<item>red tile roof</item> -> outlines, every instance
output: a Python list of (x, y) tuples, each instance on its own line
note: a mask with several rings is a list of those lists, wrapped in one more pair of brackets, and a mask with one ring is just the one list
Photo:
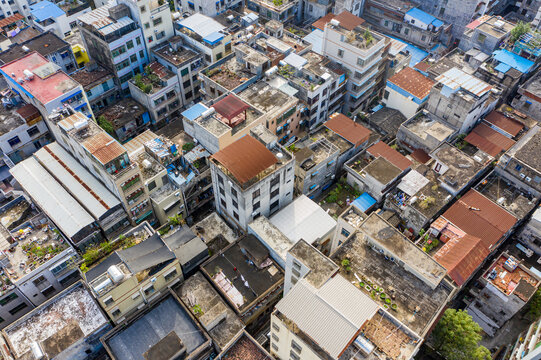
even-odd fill
[(486, 116), (484, 120), (494, 125), (508, 133), (513, 137), (517, 135), (524, 127), (524, 125), (518, 121), (512, 118), (507, 117), (503, 114), (495, 110)]
[(509, 149), (515, 142), (515, 141), (494, 130), (484, 123), (479, 123), (464, 140), (469, 143), (488, 154), (494, 157), (498, 155), (501, 152)]
[(246, 135), (213, 155), (212, 158), (224, 166), (237, 180), (241, 185), (246, 183), (271, 166), (277, 163), (278, 160), (276, 156), (261, 143), (250, 135)]
[(435, 82), (429, 78), (425, 76), (419, 72), (410, 67), (406, 67), (400, 71), (387, 80), (407, 92), (420, 99), (427, 97)]
[(335, 16), (334, 14), (330, 13), (319, 19), (312, 24), (312, 26), (321, 30), (324, 31), (325, 25), (333, 19), (339, 21), (341, 26), (348, 30), (352, 30), (365, 22), (365, 20), (347, 11), (343, 11), (338, 15)]
[(0, 28), (10, 25), (20, 20), (24, 19), (24, 16), (18, 13), (0, 20)]
[(517, 220), (514, 216), (472, 188), (471, 190), (453, 204), (442, 216), (456, 226), (466, 233), (481, 239), (481, 243), (485, 248), (489, 249), (500, 240), (502, 236), (514, 226)]
[(216, 110), (217, 114), (218, 113), (222, 116), (230, 120), (232, 119), (251, 107), (235, 95), (231, 94), (211, 106)]
[(412, 158), (418, 161), (423, 164), (427, 163), (431, 158), (430, 157), (424, 150), (419, 148), (419, 149), (414, 150), (410, 155)]
[(410, 167), (413, 163), (397, 151), (393, 149), (388, 145), (381, 141), (380, 141), (367, 149), (367, 152), (376, 157), (380, 156), (384, 158), (403, 171)]
[(467, 234), (460, 238), (451, 239), (434, 255), (434, 259), (439, 263), (446, 268), (449, 275), (458, 286), (462, 286), (466, 282), (482, 263), (489, 254), (488, 249), (480, 245), (482, 239)]
[(371, 133), (371, 131), (359, 124), (355, 122), (351, 119), (343, 114), (339, 113), (333, 113), (328, 121), (324, 123), (325, 126), (356, 146), (361, 144), (368, 140)]

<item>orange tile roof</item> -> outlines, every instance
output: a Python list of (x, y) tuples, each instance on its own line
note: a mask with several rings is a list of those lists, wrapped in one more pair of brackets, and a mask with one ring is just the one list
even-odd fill
[(484, 120), (494, 125), (508, 133), (513, 137), (517, 135), (524, 127), (524, 125), (518, 121), (512, 118), (507, 117), (500, 112), (494, 110), (486, 116)]
[(103, 131), (87, 139), (83, 142), (83, 146), (99, 161), (104, 165), (117, 158), (126, 152), (125, 148), (119, 143), (109, 135)]
[(322, 17), (315, 21), (312, 25), (313, 27), (321, 30), (324, 31), (324, 29), (325, 25), (333, 19), (335, 18), (335, 14), (331, 13), (328, 14)]
[(481, 239), (467, 234), (460, 238), (455, 238), (450, 240), (434, 255), (434, 259), (443, 266), (445, 267), (449, 275), (458, 286), (462, 286), (472, 275), (482, 263), (489, 254), (489, 250), (481, 245)]
[(359, 124), (355, 122), (351, 119), (343, 114), (339, 113), (335, 113), (330, 115), (330, 119), (324, 123), (325, 126), (356, 146), (361, 144), (368, 140), (371, 133), (371, 131)]
[(469, 143), (488, 154), (495, 157), (501, 152), (507, 150), (516, 143), (515, 141), (494, 130), (484, 123), (479, 123), (464, 140)]
[(387, 80), (407, 92), (420, 99), (427, 97), (435, 82), (429, 78), (425, 76), (419, 72), (410, 67), (406, 67), (400, 71)]
[(10, 25), (20, 20), (24, 19), (24, 15), (18, 13), (0, 20), (0, 28)]
[(403, 171), (410, 167), (413, 163), (397, 151), (395, 150), (385, 143), (380, 141), (368, 148), (367, 151), (368, 152), (375, 157), (381, 156)]
[(213, 155), (212, 158), (224, 166), (236, 179), (239, 183), (244, 184), (271, 166), (277, 163), (277, 157), (260, 142), (251, 136), (246, 135)]
[(312, 26), (321, 30), (324, 31), (325, 25), (333, 19), (339, 21), (341, 26), (348, 30), (352, 30), (365, 22), (365, 20), (347, 11), (342, 11), (339, 15), (335, 15), (330, 13), (319, 19), (312, 24)]

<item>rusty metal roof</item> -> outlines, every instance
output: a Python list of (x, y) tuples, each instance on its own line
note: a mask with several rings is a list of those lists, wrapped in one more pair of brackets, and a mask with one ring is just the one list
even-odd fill
[(460, 88), (473, 94), (477, 96), (482, 96), (488, 91), (492, 89), (492, 86), (485, 82), (457, 68), (451, 68), (436, 78), (436, 81), (452, 89), (452, 90), (456, 90)]
[(403, 171), (410, 167), (413, 163), (401, 154), (382, 141), (380, 141), (368, 148), (367, 151), (368, 152), (375, 157), (381, 156)]
[(10, 25), (20, 20), (24, 19), (24, 16), (18, 13), (0, 20), (0, 28)]
[(277, 157), (261, 143), (250, 135), (246, 135), (213, 155), (212, 158), (218, 162), (230, 172), (241, 185), (246, 183), (271, 166), (278, 162)]
[(340, 26), (341, 26), (348, 30), (352, 30), (365, 22), (365, 20), (347, 11), (342, 11), (339, 15), (335, 15), (330, 13), (314, 22), (312, 26), (321, 30), (324, 31), (325, 25), (332, 20), (335, 19), (340, 22)]
[(104, 131), (102, 131), (84, 141), (83, 146), (99, 161), (104, 165), (115, 159), (120, 156), (126, 152), (125, 148), (117, 141), (109, 135)]
[(409, 155), (413, 158), (423, 164), (425, 164), (431, 159), (430, 157), (423, 149), (420, 148), (415, 150)]
[(515, 141), (505, 136), (483, 123), (479, 123), (464, 140), (469, 143), (488, 154), (495, 157), (501, 152), (507, 150), (516, 143)]
[(466, 234), (465, 236), (458, 238), (451, 239), (434, 255), (434, 259), (443, 266), (445, 267), (449, 275), (458, 286), (462, 286), (471, 276), (482, 263), (489, 253), (488, 249), (483, 246), (478, 246), (482, 243), (480, 238)]
[(406, 67), (400, 71), (387, 80), (392, 83), (421, 100), (427, 97), (435, 83), (434, 81), (417, 71), (410, 67)]
[(487, 115), (484, 120), (490, 123), (508, 133), (513, 137), (517, 135), (524, 127), (524, 125), (518, 121), (512, 118), (506, 116), (502, 113), (498, 111), (494, 110)]
[(356, 146), (357, 146), (367, 141), (371, 133), (371, 131), (359, 124), (355, 122), (351, 119), (345, 115), (340, 113), (335, 113), (330, 115), (330, 119), (324, 123), (325, 126)]
[(235, 95), (231, 94), (211, 106), (216, 110), (217, 114), (218, 113), (222, 116), (230, 120), (232, 119), (251, 107)]

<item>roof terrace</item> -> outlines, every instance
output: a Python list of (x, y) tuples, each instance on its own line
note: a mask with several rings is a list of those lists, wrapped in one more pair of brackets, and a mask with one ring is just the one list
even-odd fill
[(234, 341), (232, 345), (227, 349), (222, 352), (219, 356), (220, 359), (237, 360), (266, 360), (271, 358), (270, 354), (254, 339), (245, 331), (242, 331), (239, 335)]
[(129, 81), (133, 84), (146, 94), (153, 94), (160, 91), (168, 85), (167, 81), (176, 75), (164, 66), (156, 61), (154, 61), (145, 68), (145, 73), (136, 75)]
[(300, 143), (296, 143), (295, 149), (299, 146), (298, 150), (294, 151), (294, 154), (296, 161), (304, 171), (308, 171), (315, 166), (328, 159), (339, 150), (338, 148), (324, 137), (322, 137), (314, 141), (310, 138)]
[(444, 141), (456, 131), (424, 110), (421, 111), (412, 118), (401, 125), (406, 128), (423, 140), (425, 140), (430, 137), (434, 138), (440, 142)]
[(115, 130), (120, 128), (132, 121), (141, 118), (143, 114), (147, 112), (144, 106), (143, 106), (136, 101), (131, 98), (125, 98), (116, 103), (105, 108), (100, 114), (104, 116), (113, 126)]
[(289, 96), (283, 92), (271, 86), (265, 82), (260, 81), (256, 83), (239, 93), (240, 98), (256, 108), (263, 113), (268, 114), (272, 114), (288, 106), (292, 106), (297, 103), (296, 98)]
[[(180, 45), (173, 48), (170, 44), (165, 44), (153, 49), (150, 51), (158, 56), (163, 58), (168, 62), (178, 67), (182, 67), (186, 64), (202, 57), (202, 55), (195, 52)], [(172, 42), (177, 42), (180, 38), (179, 36), (175, 36), (169, 40)]]
[(326, 256), (324, 255), (314, 247), (306, 242), (305, 240), (301, 239), (289, 250), (289, 253), (299, 260), (311, 270), (305, 275), (304, 279), (310, 284), (316, 288), (320, 288), (328, 279), (338, 272), (339, 266)]
[(528, 302), (539, 286), (541, 281), (529, 271), (515, 258), (503, 252), (485, 273), (483, 277), (486, 281), (490, 283), (506, 296), (515, 295), (525, 302)]
[(237, 61), (236, 57), (233, 57), (220, 65), (212, 66), (212, 65), (200, 73), (219, 85), (228, 90), (231, 91), (237, 88), (237, 87), (253, 78), (254, 74), (246, 70), (245, 65)]
[(377, 45), (380, 41), (389, 42), (388, 38), (385, 37), (360, 25), (355, 27), (353, 30), (346, 28), (339, 24), (338, 26), (328, 23), (327, 26), (331, 28), (345, 36), (344, 42), (352, 46), (356, 47), (360, 49), (369, 49)]

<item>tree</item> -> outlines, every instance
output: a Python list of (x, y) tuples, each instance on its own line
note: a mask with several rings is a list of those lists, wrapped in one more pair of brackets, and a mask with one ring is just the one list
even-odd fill
[(114, 135), (114, 129), (112, 125), (105, 117), (105, 116), (102, 115), (97, 118), (98, 125), (104, 130), (111, 135)]
[(521, 21), (519, 21), (517, 25), (511, 30), (511, 34), (510, 39), (511, 43), (515, 43), (522, 35), (527, 33), (531, 30), (530, 25), (529, 23), (525, 23)]
[(490, 351), (482, 346), (478, 346), (478, 342), (482, 339), (481, 332), (481, 328), (465, 310), (447, 309), (441, 319), (436, 326), (433, 333), (435, 344), (435, 348), (446, 360), (467, 360), (471, 359), (480, 360), (484, 360), (491, 359)]
[(526, 315), (526, 316), (532, 320), (538, 319), (541, 315), (541, 290), (537, 290), (533, 296), (528, 304), (528, 311)]

